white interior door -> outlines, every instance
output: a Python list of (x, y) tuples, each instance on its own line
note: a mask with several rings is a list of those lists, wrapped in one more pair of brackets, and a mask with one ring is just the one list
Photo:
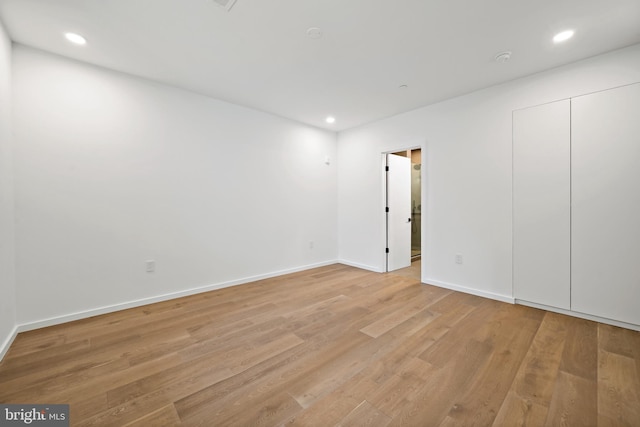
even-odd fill
[(388, 209), (387, 220), (388, 253), (387, 258), (387, 271), (392, 271), (410, 266), (411, 262), (411, 162), (409, 158), (391, 154), (387, 154), (387, 205)]
[(572, 99), (572, 297), (571, 310), (640, 325), (640, 123), (640, 83), (579, 97)]

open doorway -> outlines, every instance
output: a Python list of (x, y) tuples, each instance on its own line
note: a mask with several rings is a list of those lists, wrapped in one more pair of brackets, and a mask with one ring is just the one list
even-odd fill
[(386, 271), (396, 274), (408, 275), (420, 280), (421, 238), (422, 210), (421, 190), (422, 178), (422, 153), (420, 148), (414, 148), (386, 154), (385, 172), (386, 182), (385, 190), (387, 241), (386, 239), (387, 266)]

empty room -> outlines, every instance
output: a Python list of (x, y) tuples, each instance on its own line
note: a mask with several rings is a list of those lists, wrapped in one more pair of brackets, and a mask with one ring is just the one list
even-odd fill
[(640, 11), (639, 0), (394, 0), (0, 0), (0, 425), (117, 426), (561, 426), (640, 426)]

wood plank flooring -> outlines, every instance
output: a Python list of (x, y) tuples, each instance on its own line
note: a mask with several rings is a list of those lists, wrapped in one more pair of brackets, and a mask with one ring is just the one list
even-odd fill
[(0, 367), (0, 403), (69, 403), (73, 426), (313, 426), (352, 425), (393, 426), (640, 426), (640, 333), (527, 307), (507, 304), (426, 285), (409, 276), (373, 273), (339, 264), (19, 334)]

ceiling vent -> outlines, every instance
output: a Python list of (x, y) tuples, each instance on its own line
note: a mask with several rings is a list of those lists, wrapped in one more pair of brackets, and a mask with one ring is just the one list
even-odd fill
[(228, 11), (230, 11), (234, 4), (235, 4), (236, 0), (212, 0), (214, 4), (215, 4), (226, 9)]

